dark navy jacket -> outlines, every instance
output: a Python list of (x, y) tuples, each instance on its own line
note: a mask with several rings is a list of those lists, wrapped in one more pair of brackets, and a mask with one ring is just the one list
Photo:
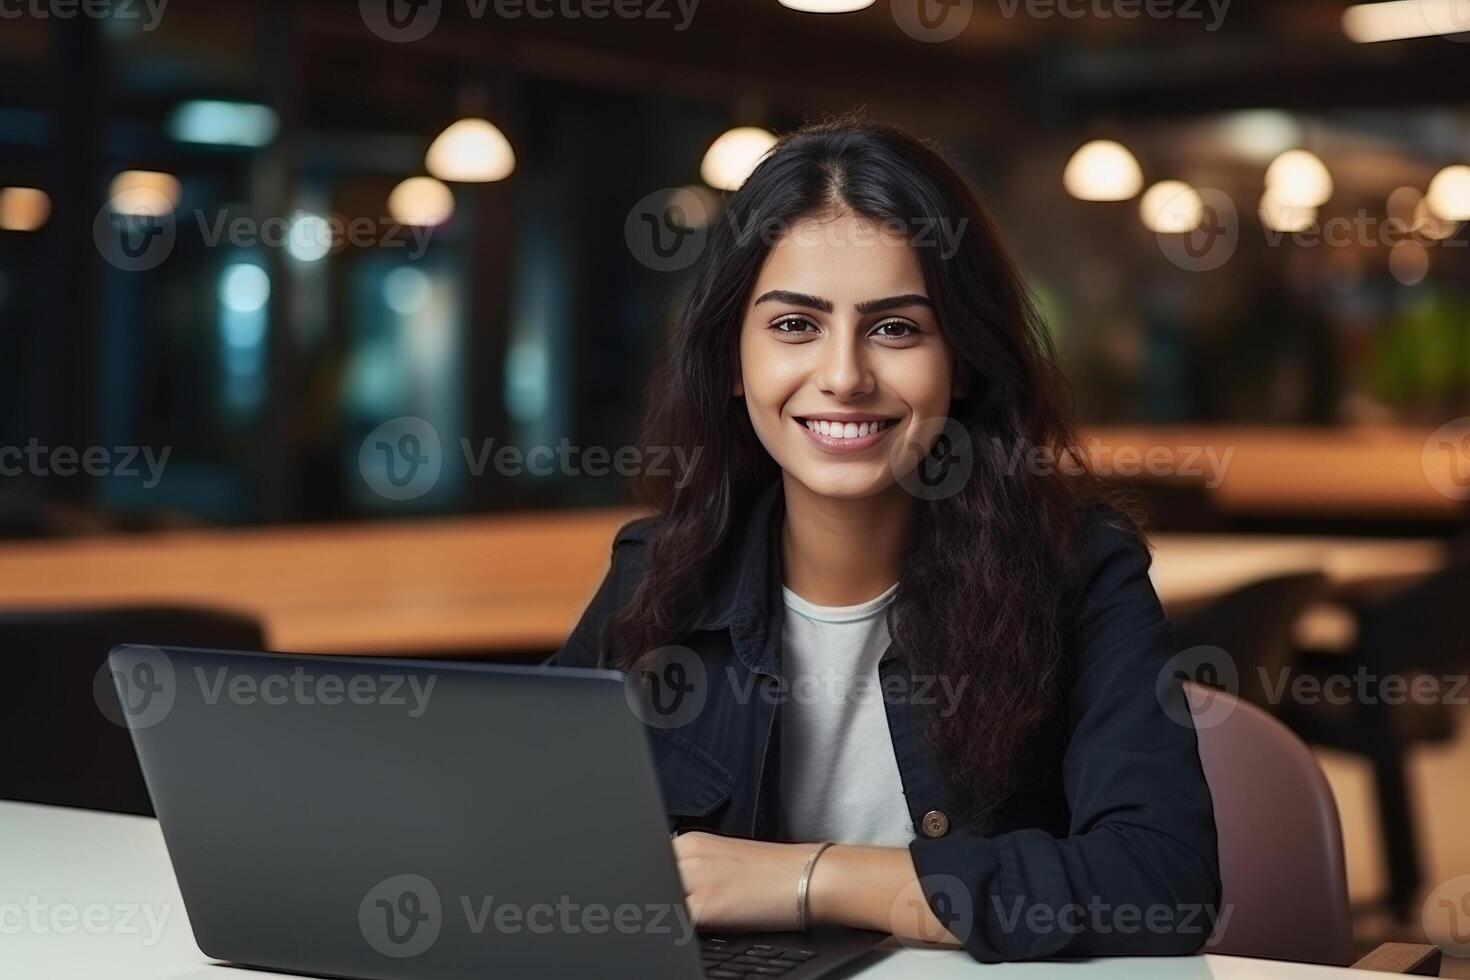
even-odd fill
[[(966, 824), (923, 735), (918, 686), (894, 687), (909, 696), (884, 699), (905, 796), (917, 835), (909, 849), (930, 907), (975, 958), (986, 962), (1053, 956), (1184, 954), (1198, 950), (1214, 925), (1220, 892), (1216, 835), (1211, 801), (1179, 682), (1165, 672), (1174, 644), (1147, 572), (1151, 557), (1135, 538), (1099, 517), (1088, 523), (1089, 559), (1073, 637), (1073, 679), (1067, 742), (1028, 770), (982, 831)], [(707, 584), (698, 628), (681, 639), (679, 683), (694, 689), (695, 710), (681, 709), (672, 722), (648, 725), (670, 826), (775, 840), (780, 810), (778, 765), (782, 615), (779, 536), (782, 500), (778, 483), (756, 499)], [(599, 635), (606, 620), (630, 597), (643, 569), (653, 518), (627, 524), (615, 537), (610, 572), (554, 663), (600, 667)], [(891, 647), (878, 666), (883, 685), (908, 681), (897, 653)]]

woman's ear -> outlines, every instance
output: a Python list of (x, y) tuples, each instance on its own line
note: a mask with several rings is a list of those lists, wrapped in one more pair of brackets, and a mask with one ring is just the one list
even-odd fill
[(733, 390), (732, 393), (734, 397), (744, 397), (743, 378), (737, 373), (733, 386)]

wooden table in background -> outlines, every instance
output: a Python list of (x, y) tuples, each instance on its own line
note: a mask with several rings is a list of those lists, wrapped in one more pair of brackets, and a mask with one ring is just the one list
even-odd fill
[[(621, 509), (422, 520), (391, 523), (176, 532), (0, 545), (0, 604), (9, 609), (178, 603), (217, 606), (253, 614), (263, 622), (271, 648), (290, 651), (451, 655), (500, 651), (554, 650), (572, 627), (605, 573), (614, 532), (638, 512)], [(1154, 582), (1165, 604), (1198, 602), (1265, 575), (1319, 568), (1339, 582), (1430, 571), (1441, 563), (1441, 546), (1434, 541), (1218, 535), (1159, 535), (1155, 540)]]

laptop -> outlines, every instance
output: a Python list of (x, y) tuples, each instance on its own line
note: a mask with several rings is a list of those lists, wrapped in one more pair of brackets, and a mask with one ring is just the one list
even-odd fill
[(844, 966), (885, 937), (875, 932), (825, 927), (802, 933), (697, 934), (685, 906), (645, 729), (627, 704), (622, 675), (613, 671), (243, 652), (124, 645), (110, 652), (109, 666), (198, 945), (211, 958), (228, 963), (313, 976), (393, 980), (484, 980), (488, 977), (583, 977), (658, 980), (746, 977), (814, 978)]

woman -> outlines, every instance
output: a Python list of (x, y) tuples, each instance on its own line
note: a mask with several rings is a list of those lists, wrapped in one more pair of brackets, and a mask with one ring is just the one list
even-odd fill
[(703, 929), (792, 929), (830, 922), (961, 944), (977, 959), (1195, 952), (1209, 935), (1220, 890), (1212, 807), (1179, 683), (1166, 668), (1173, 651), (1138, 532), (1081, 465), (1049, 343), (1026, 290), (976, 195), (938, 152), (897, 129), (847, 118), (795, 131), (769, 153), (713, 223), (702, 264), (651, 398), (645, 441), (701, 461), (690, 473), (647, 483), (655, 514), (618, 532), (607, 578), (556, 662), (620, 668), (638, 681), (689, 906)]

